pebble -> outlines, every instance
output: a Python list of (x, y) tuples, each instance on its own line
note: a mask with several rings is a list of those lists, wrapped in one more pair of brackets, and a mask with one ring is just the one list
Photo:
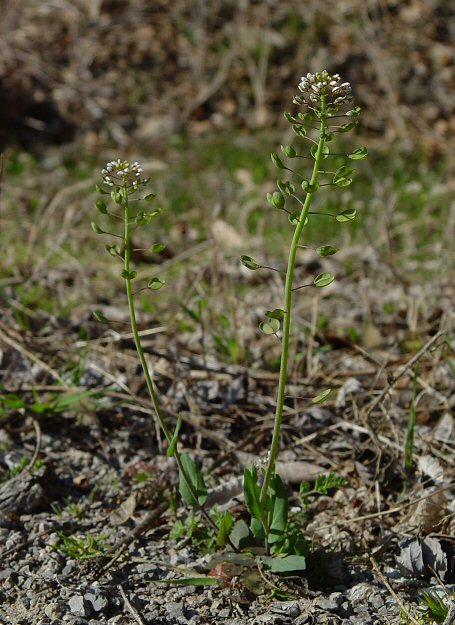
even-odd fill
[(384, 604), (383, 598), (382, 597), (379, 593), (375, 593), (369, 600), (372, 606), (377, 609), (381, 608)]
[(69, 599), (68, 604), (70, 609), (70, 613), (76, 616), (81, 616), (85, 617), (90, 615), (91, 611), (91, 607), (87, 600), (85, 599), (83, 595), (74, 595)]
[(84, 598), (89, 605), (90, 603), (91, 610), (96, 613), (104, 611), (108, 604), (108, 599), (104, 594), (100, 593), (85, 593)]
[(347, 597), (354, 606), (361, 604), (364, 605), (373, 592), (375, 592), (375, 588), (371, 584), (365, 583), (360, 583), (350, 589), (346, 593)]
[(188, 622), (185, 612), (185, 604), (181, 603), (174, 602), (170, 602), (165, 604), (165, 609), (167, 614), (170, 619), (182, 625), (186, 625)]
[(49, 619), (59, 619), (64, 614), (65, 610), (65, 603), (60, 601), (50, 603), (44, 608), (44, 612)]

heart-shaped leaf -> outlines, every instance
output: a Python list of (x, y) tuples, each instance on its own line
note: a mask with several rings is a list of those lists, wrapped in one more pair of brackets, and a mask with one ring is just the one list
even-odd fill
[(331, 284), (334, 280), (335, 279), (333, 275), (327, 272), (323, 272), (319, 274), (314, 278), (314, 285), (318, 287), (318, 288), (322, 288), (327, 286)]

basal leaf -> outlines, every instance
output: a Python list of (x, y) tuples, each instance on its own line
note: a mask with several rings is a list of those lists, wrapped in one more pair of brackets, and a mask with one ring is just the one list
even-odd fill
[(220, 523), (217, 538), (217, 545), (221, 547), (225, 546), (227, 544), (229, 536), (233, 523), (233, 519), (232, 514), (228, 511), (226, 511), (223, 516)]
[(272, 544), (279, 541), (283, 536), (285, 532), (287, 524), (289, 506), (287, 490), (279, 475), (275, 475), (272, 479), (270, 489), (272, 493), (272, 505), (273, 507), (272, 520), (268, 537), (269, 544)]
[(263, 561), (264, 563), (272, 573), (287, 573), (299, 571), (302, 571), (306, 569), (306, 560), (304, 556), (291, 555), (283, 557), (276, 557), (264, 558)]
[(179, 473), (179, 491), (184, 501), (189, 505), (203, 505), (207, 499), (208, 494), (204, 480), (201, 473), (193, 459), (187, 454), (183, 452), (180, 457), (184, 469), (188, 477), (193, 490), (197, 497), (197, 502), (195, 499), (181, 471)]

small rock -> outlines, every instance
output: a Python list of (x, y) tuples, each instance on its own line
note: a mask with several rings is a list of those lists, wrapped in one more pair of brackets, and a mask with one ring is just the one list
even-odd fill
[(283, 601), (278, 603), (273, 603), (271, 606), (272, 611), (275, 612), (283, 613), (287, 616), (294, 618), (300, 615), (301, 611), (298, 601)]
[(6, 568), (0, 571), (0, 580), (10, 580), (13, 584), (17, 581), (18, 577), (17, 573), (16, 572), (13, 568), (9, 567)]
[(165, 609), (170, 620), (174, 621), (182, 625), (185, 625), (188, 621), (185, 612), (185, 606), (183, 603), (169, 602), (165, 605)]
[(64, 614), (65, 610), (65, 606), (64, 602), (59, 601), (50, 603), (44, 608), (44, 612), (48, 618), (52, 620), (55, 619), (59, 619)]
[(378, 609), (384, 605), (384, 603), (383, 599), (379, 593), (372, 595), (369, 600), (371, 604), (374, 608)]
[(229, 608), (224, 608), (218, 612), (218, 618), (222, 618), (224, 619), (229, 618), (231, 611), (231, 609)]
[(338, 608), (338, 603), (335, 601), (329, 598), (325, 597), (319, 597), (314, 602), (316, 606), (324, 610), (329, 611), (336, 611)]
[(375, 588), (371, 585), (367, 583), (361, 583), (349, 589), (346, 593), (347, 597), (353, 605), (365, 605), (365, 603), (369, 598), (375, 591)]
[(92, 611), (96, 613), (101, 612), (106, 608), (108, 604), (108, 600), (106, 596), (101, 593), (85, 593), (84, 598), (90, 605)]
[(72, 574), (75, 571), (76, 567), (76, 561), (71, 559), (66, 562), (66, 564), (62, 570), (62, 575), (64, 576), (68, 576)]
[(91, 606), (82, 595), (73, 595), (69, 600), (68, 604), (72, 615), (86, 617), (90, 615), (91, 611)]

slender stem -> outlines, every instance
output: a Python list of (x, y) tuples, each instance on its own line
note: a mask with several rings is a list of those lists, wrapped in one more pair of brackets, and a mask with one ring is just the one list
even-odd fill
[[(155, 412), (162, 430), (169, 444), (172, 439), (172, 433), (165, 420), (159, 401), (156, 389), (146, 360), (139, 333), (138, 327), (132, 287), (132, 280), (126, 277), (126, 289), (132, 332), (137, 352), (141, 363), (145, 378), (148, 391), (154, 407)], [(127, 277), (131, 270), (131, 228), (128, 189), (126, 179), (123, 186), (124, 192), (125, 226), (124, 233), (125, 251), (124, 264)], [(177, 465), (198, 508), (209, 525), (216, 531), (219, 529), (203, 506), (198, 501), (198, 495), (183, 465), (180, 453), (176, 448), (174, 455)], [(230, 546), (237, 550), (229, 539)]]
[[(143, 370), (148, 390), (150, 396), (159, 422), (168, 442), (172, 441), (172, 434), (166, 422), (162, 413), (157, 394), (146, 360), (139, 334), (134, 301), (134, 296), (132, 288), (132, 280), (126, 277), (126, 287), (128, 304), (132, 330), (136, 348)], [(125, 222), (124, 239), (125, 243), (124, 264), (126, 275), (130, 274), (131, 252), (131, 228), (129, 206), (128, 190), (125, 182), (124, 188), (125, 194), (124, 200), (125, 214)]]
[[(284, 404), (289, 352), (289, 345), (292, 303), (293, 284), (296, 256), (301, 235), (313, 198), (314, 193), (308, 193), (303, 203), (299, 220), (295, 229), (290, 248), (285, 285), (285, 293), (283, 330), (281, 359), (277, 402), (273, 434), (269, 458), (261, 493), (261, 507), (263, 507), (269, 486), (274, 473), (279, 443)], [(325, 143), (326, 117), (326, 104), (324, 96), (321, 97), (321, 104), (320, 133), (310, 184), (317, 182), (319, 171), (323, 157), (323, 151)]]

